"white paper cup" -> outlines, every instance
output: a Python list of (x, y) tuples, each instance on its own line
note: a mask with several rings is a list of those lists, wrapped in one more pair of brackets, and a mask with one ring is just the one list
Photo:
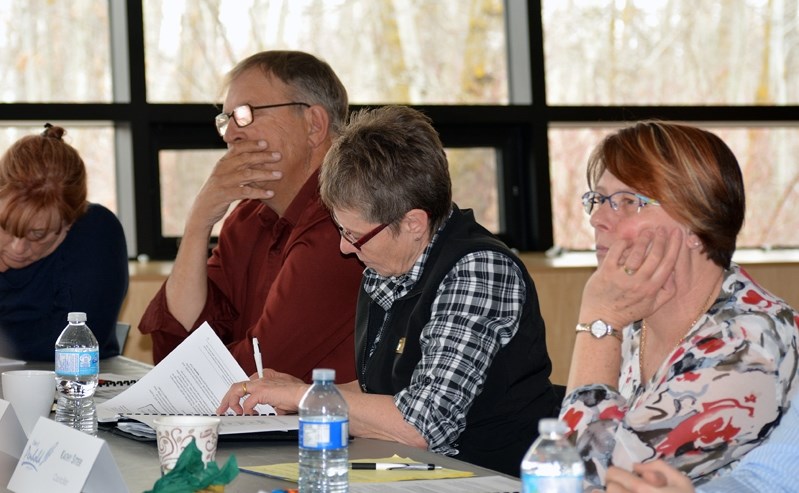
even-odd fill
[(21, 425), (26, 435), (29, 437), (39, 417), (49, 417), (53, 406), (56, 386), (54, 371), (38, 370), (14, 370), (2, 372), (2, 382), (3, 398), (10, 402)]
[(221, 420), (217, 417), (195, 416), (163, 416), (153, 420), (156, 429), (157, 443), (162, 473), (165, 473), (174, 468), (179, 457), (185, 448), (194, 438), (197, 446), (202, 455), (202, 460), (204, 464), (214, 460), (218, 441), (218, 427)]

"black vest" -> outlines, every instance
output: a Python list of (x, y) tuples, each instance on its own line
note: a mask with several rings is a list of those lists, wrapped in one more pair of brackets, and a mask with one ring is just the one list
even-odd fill
[(383, 323), (385, 312), (361, 289), (358, 300), (355, 335), (356, 353), (356, 368), (360, 385), (364, 392), (388, 395), (393, 395), (408, 386), (413, 372), (421, 358), (420, 333), (430, 317), (430, 309), (438, 288), (444, 277), (460, 259), (469, 253), (488, 250), (502, 252), (516, 263), (523, 274), (527, 293), (518, 331), (508, 345), (500, 349), (490, 366), (481, 392), (476, 396), (467, 414), (466, 427), (455, 442), (458, 459), (517, 476), (523, 455), (537, 435), (537, 426), (539, 418), (556, 416), (560, 404), (549, 380), (551, 365), (546, 348), (544, 321), (541, 316), (534, 284), (522, 262), (500, 241), (475, 221), (471, 210), (460, 211), (457, 207), (441, 232), (426, 262), (422, 276), (408, 294), (395, 302), (389, 311), (379, 344), (369, 359), (367, 346)]

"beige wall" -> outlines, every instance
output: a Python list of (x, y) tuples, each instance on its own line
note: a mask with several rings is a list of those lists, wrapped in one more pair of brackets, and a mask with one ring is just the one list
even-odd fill
[(150, 301), (158, 291), (171, 270), (171, 262), (149, 262), (145, 263), (129, 262), (130, 281), (128, 292), (119, 317), (120, 321), (132, 324), (122, 355), (141, 361), (152, 364), (152, 343), (149, 335), (145, 336), (138, 329), (138, 324), (144, 312)]
[[(548, 349), (553, 366), (552, 380), (557, 383), (565, 384), (569, 367), (576, 323), (583, 285), (593, 270), (592, 261), (584, 257), (570, 265), (560, 260), (547, 259), (544, 254), (521, 254), (522, 259), (533, 277), (538, 293), (542, 314), (546, 323)], [(119, 321), (131, 323), (132, 327), (123, 354), (134, 359), (152, 363), (150, 338), (141, 334), (138, 330), (137, 325), (146, 306), (158, 290), (169, 272), (172, 264), (165, 262), (150, 262), (146, 264), (131, 262), (131, 277), (129, 290)], [(795, 307), (799, 307), (799, 262), (773, 262), (755, 261), (748, 263), (741, 261), (749, 273), (765, 287)]]

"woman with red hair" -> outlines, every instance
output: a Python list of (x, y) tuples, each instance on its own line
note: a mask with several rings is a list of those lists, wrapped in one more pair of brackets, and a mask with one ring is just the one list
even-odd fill
[(744, 181), (737, 160), (726, 144), (712, 132), (679, 123), (643, 121), (607, 136), (590, 156), (587, 173), (589, 189), (581, 199), (595, 233), (598, 267), (584, 288), (568, 385), (560, 416), (574, 430), (574, 440), (586, 463), (586, 478), (593, 487), (604, 483), (605, 469), (612, 464), (629, 470), (633, 464), (662, 458), (699, 485), (734, 467), (740, 459), (767, 437), (789, 405), (797, 376), (797, 313), (782, 300), (760, 287), (732, 258), (745, 213)]
[(120, 349), (115, 334), (116, 321), (128, 287), (127, 253), (124, 232), (116, 216), (105, 207), (87, 202), (87, 179), (85, 165), (78, 152), (63, 140), (64, 128), (47, 124), (43, 133), (20, 138), (0, 157), (0, 340), (0, 354), (26, 360), (53, 360), (55, 341), (67, 322), (67, 312), (86, 311), (89, 325), (98, 340), (101, 358), (119, 355)]

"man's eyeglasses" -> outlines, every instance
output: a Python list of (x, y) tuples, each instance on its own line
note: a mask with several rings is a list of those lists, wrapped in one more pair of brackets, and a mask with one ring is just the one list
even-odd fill
[(363, 235), (359, 238), (356, 239), (352, 232), (346, 229), (338, 223), (337, 219), (334, 217), (334, 221), (338, 229), (341, 236), (347, 241), (352, 244), (353, 247), (360, 251), (363, 245), (365, 244), (384, 229), (390, 225), (388, 224), (381, 224)]
[(626, 216), (630, 216), (638, 213), (641, 209), (647, 205), (659, 206), (661, 204), (656, 200), (636, 193), (625, 191), (620, 191), (607, 196), (595, 191), (589, 191), (582, 195), (582, 203), (586, 213), (590, 215), (595, 211), (596, 207), (608, 202), (613, 211), (619, 212)]
[(229, 123), (232, 117), (238, 127), (242, 128), (252, 124), (254, 120), (253, 111), (255, 110), (298, 105), (308, 107), (312, 105), (302, 102), (288, 102), (282, 103), (257, 106), (246, 104), (234, 108), (232, 112), (228, 113), (222, 112), (215, 117), (215, 124), (219, 134), (224, 137)]

